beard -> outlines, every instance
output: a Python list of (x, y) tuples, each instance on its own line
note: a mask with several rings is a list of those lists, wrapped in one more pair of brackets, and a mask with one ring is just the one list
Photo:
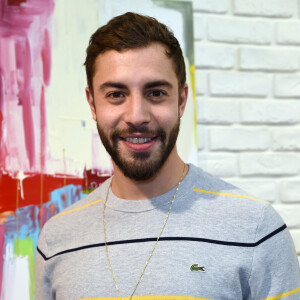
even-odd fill
[[(106, 150), (110, 155), (112, 159), (125, 176), (136, 181), (144, 181), (153, 177), (160, 169), (168, 158), (176, 143), (180, 127), (180, 118), (178, 117), (177, 121), (171, 130), (168, 137), (164, 129), (160, 127), (155, 130), (150, 130), (145, 126), (137, 127), (130, 127), (126, 130), (122, 130), (116, 129), (109, 135), (101, 128), (97, 121), (97, 127), (100, 138)], [(137, 152), (131, 151), (126, 158), (124, 153), (123, 156), (119, 147), (120, 137), (128, 134), (132, 134), (134, 133), (139, 133), (150, 134), (156, 137), (157, 141), (155, 141), (160, 143), (159, 150), (151, 154), (151, 151)]]

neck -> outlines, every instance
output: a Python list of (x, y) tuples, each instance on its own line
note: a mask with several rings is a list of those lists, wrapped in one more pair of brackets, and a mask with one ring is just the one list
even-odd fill
[[(112, 190), (115, 195), (120, 198), (125, 199), (136, 200), (140, 200), (152, 198), (160, 195), (167, 192), (171, 189), (177, 185), (182, 175), (184, 168), (184, 163), (179, 156), (177, 152), (176, 147), (175, 147), (164, 164), (161, 168), (153, 177), (148, 180), (142, 181), (136, 181), (125, 176), (121, 170), (113, 162), (114, 168), (114, 175), (112, 181)], [(184, 177), (188, 171), (188, 167), (186, 165)]]

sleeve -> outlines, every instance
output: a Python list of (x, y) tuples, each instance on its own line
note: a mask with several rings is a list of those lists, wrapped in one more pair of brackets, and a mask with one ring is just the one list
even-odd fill
[(36, 271), (36, 287), (35, 300), (53, 300), (51, 296), (50, 280), (48, 275), (47, 268), (47, 262), (45, 254), (47, 253), (47, 247), (45, 235), (45, 225), (40, 233), (36, 254), (36, 259), (35, 263)]
[(300, 300), (300, 268), (292, 238), (286, 226), (278, 214), (271, 205), (267, 205), (263, 212), (260, 223), (257, 228), (256, 237), (256, 245), (253, 252), (251, 273), (249, 279), (249, 288), (250, 286), (249, 300), (263, 300), (280, 299), (283, 297), (287, 300)]

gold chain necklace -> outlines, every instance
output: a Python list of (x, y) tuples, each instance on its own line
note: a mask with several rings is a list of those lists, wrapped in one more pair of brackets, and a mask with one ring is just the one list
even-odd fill
[[(184, 176), (186, 166), (184, 163), (184, 167), (183, 172), (179, 181), (175, 192), (168, 211), (167, 213), (162, 227), (155, 243), (146, 262), (144, 267), (136, 284), (132, 293), (129, 298), (129, 300), (131, 300), (139, 284), (147, 266), (152, 256), (157, 244), (166, 224), (173, 204), (180, 185)], [(105, 202), (103, 208), (103, 224), (104, 230), (105, 246), (108, 264), (109, 264), (109, 267), (113, 281), (114, 281), (115, 287), (119, 295), (122, 299), (123, 300), (123, 296), (121, 294), (116, 282), (112, 269), (109, 256), (107, 244), (106, 230), (105, 213), (106, 205), (108, 198), (109, 190), (111, 187), (111, 181), (108, 187)]]

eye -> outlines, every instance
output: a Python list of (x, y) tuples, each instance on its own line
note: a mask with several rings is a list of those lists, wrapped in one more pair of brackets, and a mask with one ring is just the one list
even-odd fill
[(114, 100), (115, 98), (116, 100), (124, 98), (126, 96), (121, 92), (112, 92), (108, 94), (108, 97)]
[(155, 91), (151, 91), (149, 94), (150, 97), (161, 97), (165, 95), (165, 93), (163, 91), (159, 90), (153, 90)]

